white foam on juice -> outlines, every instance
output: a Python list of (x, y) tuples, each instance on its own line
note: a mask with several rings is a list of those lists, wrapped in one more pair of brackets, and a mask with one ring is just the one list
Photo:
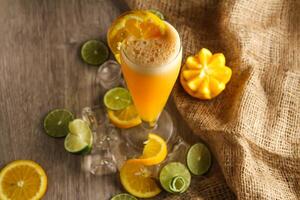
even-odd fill
[(178, 33), (174, 27), (167, 22), (165, 22), (166, 26), (166, 30), (165, 34), (161, 37), (152, 39), (138, 39), (132, 38), (128, 40), (122, 45), (122, 49), (121, 51), (123, 62), (126, 62), (127, 65), (135, 70), (146, 73), (160, 73), (168, 69), (173, 66), (175, 62), (177, 62), (182, 57), (177, 55), (181, 53), (181, 49), (180, 38)]

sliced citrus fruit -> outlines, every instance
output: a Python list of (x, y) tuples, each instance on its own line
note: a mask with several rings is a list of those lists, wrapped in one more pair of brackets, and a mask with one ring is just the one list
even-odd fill
[(164, 139), (157, 135), (152, 133), (151, 133), (148, 135), (148, 139), (145, 143), (145, 145), (143, 151), (143, 155), (140, 157), (136, 159), (132, 159), (132, 162), (141, 163), (141, 164), (150, 166), (151, 165), (155, 165), (160, 163), (165, 160), (165, 159), (167, 155), (167, 145)]
[(18, 160), (10, 163), (1, 170), (0, 175), (0, 200), (23, 200), (27, 199), (33, 200), (37, 200), (41, 199), (44, 195), (46, 191), (47, 187), (47, 177), (45, 172), (40, 165), (32, 161), (28, 160)]
[(181, 84), (187, 93), (194, 97), (201, 99), (211, 99), (215, 97), (221, 93), (225, 88), (225, 86), (229, 81), (231, 77), (232, 73), (231, 69), (225, 65), (225, 56), (221, 53), (212, 54), (208, 49), (203, 48), (197, 55), (188, 57), (185, 64), (181, 70), (180, 79)]
[(184, 177), (180, 176), (175, 176), (170, 183), (169, 188), (172, 192), (177, 193), (183, 192), (185, 190), (186, 186), (186, 181)]
[(129, 194), (125, 193), (120, 193), (122, 194), (118, 194), (112, 197), (110, 200), (137, 200), (135, 197)]
[(113, 110), (120, 110), (124, 109), (130, 105), (132, 104), (132, 99), (130, 94), (128, 90), (124, 88), (120, 87), (116, 87), (108, 91), (104, 96), (104, 103), (107, 108)]
[(133, 162), (131, 161), (133, 160), (129, 160), (125, 162), (120, 171), (120, 176), (121, 182), (124, 187), (127, 191), (128, 192), (133, 195), (140, 198), (148, 198), (153, 197), (159, 194), (161, 191), (160, 187), (159, 187), (154, 178), (152, 178), (151, 170), (150, 170), (145, 166), (139, 163)]
[(74, 119), (74, 115), (69, 111), (65, 109), (56, 109), (51, 111), (47, 114), (47, 115), (44, 120), (44, 129), (47, 134), (52, 137), (63, 137), (67, 135), (69, 131), (68, 128), (68, 123)]
[(202, 143), (197, 143), (190, 147), (190, 148), (187, 155), (187, 165), (192, 174), (197, 175), (201, 175), (207, 172), (209, 169), (211, 165), (211, 154), (208, 148)]
[(161, 19), (150, 11), (142, 10), (136, 10), (134, 11), (126, 12), (120, 16), (114, 21), (109, 29), (107, 34), (108, 44), (111, 50), (114, 54), (118, 62), (120, 62), (120, 49), (123, 42), (130, 37), (141, 39), (145, 39), (154, 38), (158, 37), (164, 34), (166, 25)]
[(74, 121), (70, 122), (69, 127), (70, 132), (65, 139), (64, 144), (65, 149), (69, 152), (74, 153), (82, 154), (89, 153), (92, 147), (93, 137), (91, 129), (85, 121), (81, 119), (75, 119)]
[(108, 110), (108, 115), (110, 120), (116, 127), (121, 128), (130, 128), (139, 125), (141, 122), (141, 120), (138, 114), (134, 105), (131, 105), (126, 108), (118, 111)]
[(185, 192), (188, 188), (190, 184), (191, 180), (191, 176), (188, 170), (182, 163), (178, 162), (171, 162), (164, 166), (161, 171), (159, 177), (160, 182), (163, 188), (167, 191), (171, 193), (181, 193)]
[(102, 41), (98, 40), (88, 40), (90, 41), (85, 42), (82, 47), (81, 50), (81, 56), (84, 62), (85, 62), (92, 65), (99, 65), (105, 62), (109, 57), (109, 52), (108, 48)]

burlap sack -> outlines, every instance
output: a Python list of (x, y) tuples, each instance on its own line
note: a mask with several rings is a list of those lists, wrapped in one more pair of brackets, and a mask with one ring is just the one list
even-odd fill
[(227, 60), (227, 65), (233, 69), (233, 76), (226, 90), (218, 97), (210, 101), (201, 101), (193, 98), (186, 94), (178, 82), (175, 87), (174, 98), (178, 109), (193, 131), (203, 139), (208, 144), (220, 166), (226, 182), (220, 176), (212, 176), (194, 180), (191, 188), (185, 195), (177, 196), (167, 196), (168, 199), (231, 199), (235, 197), (226, 185), (227, 183), (238, 199), (300, 199), (300, 0), (235, 0), (227, 1), (205, 0), (167, 0), (161, 1), (127, 0), (129, 7), (133, 9), (142, 8), (155, 8), (161, 10), (169, 21), (175, 26), (181, 35), (185, 56), (196, 53), (201, 47), (206, 47), (215, 52), (223, 52)]

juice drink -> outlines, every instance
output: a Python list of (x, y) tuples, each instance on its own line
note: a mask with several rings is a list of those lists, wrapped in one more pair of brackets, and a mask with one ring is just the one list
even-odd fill
[(129, 40), (124, 43), (121, 50), (121, 68), (135, 105), (139, 114), (143, 121), (150, 122), (155, 122), (159, 116), (165, 105), (171, 92), (179, 73), (182, 59), (182, 52), (179, 35), (175, 28), (165, 21), (167, 27), (166, 32), (163, 37), (146, 40)]

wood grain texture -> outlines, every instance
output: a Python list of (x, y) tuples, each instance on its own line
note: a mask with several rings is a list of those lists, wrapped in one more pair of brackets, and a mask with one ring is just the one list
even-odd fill
[[(83, 42), (92, 38), (99, 38), (105, 41), (107, 28), (120, 13), (128, 9), (126, 4), (117, 0), (28, 0), (0, 0), (0, 112), (0, 168), (9, 162), (16, 159), (31, 159), (41, 164), (46, 171), (49, 179), (48, 191), (44, 199), (51, 200), (104, 200), (121, 191), (117, 175), (101, 177), (84, 174), (80, 168), (81, 157), (72, 155), (65, 151), (63, 145), (63, 139), (56, 139), (48, 137), (42, 130), (42, 120), (48, 111), (55, 108), (67, 108), (78, 114), (82, 107), (98, 104), (99, 98), (94, 80), (97, 69), (84, 64), (78, 56), (80, 47)], [(171, 110), (181, 133), (188, 135), (189, 130), (178, 115), (173, 105), (170, 105)]]

